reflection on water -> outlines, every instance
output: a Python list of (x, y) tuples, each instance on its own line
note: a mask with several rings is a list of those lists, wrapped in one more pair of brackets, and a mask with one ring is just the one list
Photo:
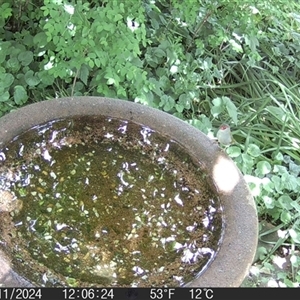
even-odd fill
[(25, 274), (29, 279), (41, 285), (51, 286), (64, 285), (83, 286), (97, 284), (116, 286), (179, 286), (193, 279), (214, 257), (220, 241), (222, 229), (222, 216), (219, 200), (213, 192), (203, 171), (185, 152), (177, 143), (163, 137), (149, 128), (125, 121), (108, 118), (92, 117), (84, 117), (54, 121), (34, 128), (16, 138), (1, 151), (0, 183), (1, 193), (6, 193), (6, 198), (0, 196), (0, 214), (10, 214), (12, 225), (0, 223), (0, 229), (5, 230), (6, 248), (19, 255), (13, 256), (13, 261), (16, 266), (22, 261), (20, 272)]

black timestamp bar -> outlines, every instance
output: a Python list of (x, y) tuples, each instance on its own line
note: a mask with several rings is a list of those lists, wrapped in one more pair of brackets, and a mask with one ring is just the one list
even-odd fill
[(244, 297), (251, 298), (285, 298), (296, 299), (296, 295), (299, 299), (299, 289), (279, 289), (257, 288), (189, 288), (185, 287), (181, 288), (100, 288), (46, 288), (2, 288), (0, 290), (0, 300), (68, 300), (152, 300), (206, 300), (225, 299), (230, 298), (231, 300), (240, 299)]
[(153, 300), (183, 300), (181, 299), (190, 300), (212, 300), (214, 297), (214, 293), (213, 289), (199, 288), (120, 288), (0, 288), (0, 300), (49, 300), (107, 300)]

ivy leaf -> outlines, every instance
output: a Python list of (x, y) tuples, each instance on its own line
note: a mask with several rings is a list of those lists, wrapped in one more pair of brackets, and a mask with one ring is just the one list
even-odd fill
[(16, 104), (20, 105), (24, 103), (28, 100), (28, 96), (26, 92), (26, 91), (23, 86), (17, 85), (14, 88), (14, 100)]

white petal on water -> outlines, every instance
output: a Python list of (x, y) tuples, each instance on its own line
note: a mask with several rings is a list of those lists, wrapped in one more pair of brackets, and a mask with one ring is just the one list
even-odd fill
[(24, 155), (23, 154), (24, 146), (23, 144), (20, 148), (19, 153), (20, 156)]
[(111, 138), (115, 135), (108, 133), (107, 133), (103, 136), (107, 138)]
[(132, 269), (135, 273), (139, 275), (144, 273), (144, 270), (141, 268), (137, 266), (134, 266)]
[(169, 149), (169, 145), (170, 146), (168, 142), (164, 150), (166, 153)]
[(0, 161), (4, 161), (6, 158), (5, 154), (2, 152), (0, 152)]
[(195, 228), (195, 226), (188, 226), (186, 227), (187, 231), (192, 232)]
[(52, 171), (51, 170), (50, 175), (53, 179), (56, 179), (57, 178), (56, 174)]
[(179, 196), (179, 194), (177, 194), (174, 199), (179, 205), (183, 206), (183, 203)]
[(56, 224), (56, 230), (58, 231), (66, 227), (68, 227), (68, 225), (63, 223), (64, 224)]
[(43, 154), (44, 159), (50, 161), (51, 161), (52, 157), (50, 155), (48, 150), (45, 150)]
[(45, 284), (48, 280), (48, 278), (46, 273), (44, 273), (42, 277), (42, 279), (44, 282)]
[(183, 245), (177, 242), (175, 242), (174, 249), (177, 250), (182, 248), (183, 246)]
[(209, 219), (206, 215), (202, 220), (203, 225), (207, 228), (210, 223)]

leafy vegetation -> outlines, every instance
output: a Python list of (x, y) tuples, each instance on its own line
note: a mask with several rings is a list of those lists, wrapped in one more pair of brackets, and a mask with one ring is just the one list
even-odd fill
[[(200, 0), (178, 1), (174, 0), (78, 1), (48, 0), (40, 1), (19, 0), (13, 1), (1, 0), (0, 8), (0, 115), (31, 102), (63, 96), (95, 95), (127, 99), (163, 110), (180, 118), (198, 128), (209, 136), (213, 136), (221, 123), (226, 122), (232, 126), (236, 144), (226, 150), (242, 171), (256, 200), (261, 228), (260, 240), (264, 241), (267, 236), (276, 233), (276, 240), (260, 245), (256, 262), (251, 270), (253, 285), (267, 284), (272, 279), (278, 286), (300, 286), (300, 258), (299, 254), (300, 234), (300, 157), (299, 153), (300, 135), (300, 91), (299, 87), (300, 63), (300, 17), (299, 13), (300, 5), (297, 1), (268, 0)], [(283, 271), (275, 272), (273, 263), (278, 257), (288, 260), (289, 266)], [(272, 225), (272, 229), (264, 230), (265, 222)]]

